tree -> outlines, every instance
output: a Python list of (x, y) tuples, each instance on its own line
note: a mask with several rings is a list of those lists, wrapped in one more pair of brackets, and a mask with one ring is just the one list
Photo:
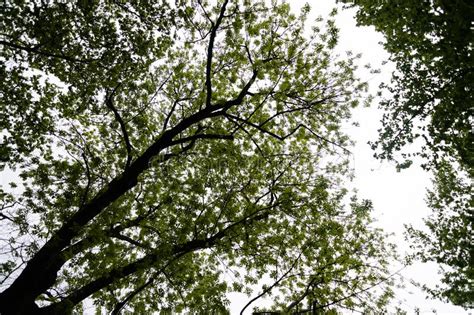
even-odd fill
[[(446, 298), (455, 304), (472, 308), (474, 299), (474, 275), (473, 271), (474, 253), (472, 239), (474, 220), (472, 191), (466, 183), (474, 177), (474, 133), (472, 128), (474, 67), (472, 20), (474, 13), (474, 5), (469, 1), (432, 0), (428, 1), (403, 1), (389, 2), (357, 1), (357, 22), (363, 25), (372, 25), (386, 36), (385, 46), (397, 68), (390, 85), (382, 85), (391, 95), (379, 104), (386, 112), (378, 141), (372, 144), (379, 158), (399, 161), (398, 167), (409, 167), (412, 156), (422, 156), (425, 169), (434, 171), (434, 189), (428, 193), (428, 203), (434, 214), (426, 221), (429, 232), (417, 230), (412, 227), (408, 229), (417, 251), (414, 255), (423, 261), (434, 261), (444, 265), (443, 278), (444, 287), (429, 290), (434, 296)], [(413, 143), (417, 138), (421, 149), (414, 152), (408, 152), (404, 148), (407, 143)], [(397, 156), (397, 152), (402, 152), (401, 156)]]
[[(341, 130), (341, 123), (350, 117), (351, 108), (356, 106), (366, 85), (354, 76), (355, 58), (337, 59), (331, 52), (337, 41), (337, 31), (330, 19), (323, 30), (315, 26), (309, 39), (303, 35), (308, 7), (295, 17), (286, 3), (256, 1), (230, 2), (226, 0), (214, 6), (200, 1), (178, 2), (174, 8), (165, 2), (145, 4), (139, 2), (17, 3), (6, 6), (2, 42), (2, 166), (16, 171), (20, 178), (2, 191), (1, 223), (10, 236), (1, 242), (8, 258), (2, 261), (4, 291), (0, 295), (1, 314), (66, 314), (80, 310), (82, 301), (92, 298), (99, 313), (104, 308), (114, 314), (129, 310), (138, 313), (162, 310), (226, 313), (227, 291), (251, 292), (253, 285), (264, 285), (252, 302), (264, 295), (274, 293), (276, 304), (291, 309), (300, 303), (317, 300), (324, 308), (378, 309), (384, 307), (391, 296), (388, 264), (394, 252), (381, 231), (371, 226), (371, 203), (353, 198), (348, 207), (343, 207), (346, 193), (341, 181), (350, 175), (348, 160), (350, 140)], [(378, 291), (369, 290), (378, 284)]]
[[(430, 208), (434, 210), (432, 215), (425, 220), (428, 231), (415, 229), (410, 226), (407, 231), (414, 241), (415, 256), (424, 262), (433, 261), (445, 267), (442, 269), (444, 286), (433, 288), (424, 286), (425, 290), (434, 296), (447, 297), (453, 304), (473, 307), (474, 293), (472, 287), (474, 276), (474, 261), (472, 239), (472, 209), (473, 203), (472, 188), (465, 179), (461, 179), (450, 164), (446, 163), (437, 168), (434, 179), (434, 189), (428, 192), (427, 201)], [(433, 244), (433, 234), (437, 241)], [(441, 227), (436, 224), (442, 223)]]

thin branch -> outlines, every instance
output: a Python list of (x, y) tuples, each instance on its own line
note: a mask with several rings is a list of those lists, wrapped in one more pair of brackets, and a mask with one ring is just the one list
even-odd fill
[(14, 219), (11, 218), (11, 217), (4, 214), (0, 212), (0, 220), (4, 220), (5, 219), (11, 221), (13, 223), (15, 223)]
[[(237, 125), (237, 130), (240, 129), (244, 131), (249, 137), (253, 144), (254, 144), (261, 155), (262, 157), (266, 158), (266, 156), (265, 154), (257, 142), (254, 138), (250, 133), (248, 130), (246, 130), (242, 124), (236, 121), (232, 121), (233, 123)], [(236, 132), (235, 130), (234, 134)]]
[(203, 1), (199, 0), (197, 1), (202, 10), (204, 14), (211, 24), (212, 25), (214, 25), (214, 23), (212, 19), (210, 17), (206, 10), (202, 4), (202, 2)]
[[(191, 15), (190, 17), (186, 10), (182, 10), (184, 11), (184, 15), (185, 17), (194, 28), (194, 29), (198, 31), (201, 38), (197, 40), (191, 41), (189, 42), (192, 43), (196, 43), (202, 40), (203, 40), (211, 33), (212, 29), (206, 32), (208, 33), (203, 34), (202, 29), (196, 25), (192, 19)], [(212, 20), (210, 20), (211, 22), (212, 24)]]
[(135, 218), (127, 221), (122, 221), (120, 225), (115, 226), (108, 230), (103, 230), (98, 233), (97, 232), (92, 235), (89, 235), (77, 242), (68, 247), (61, 252), (65, 258), (75, 255), (97, 244), (104, 237), (112, 237), (117, 234), (129, 228), (137, 226), (151, 215), (158, 209), (162, 206), (162, 202), (157, 205), (149, 208), (147, 212), (141, 215), (139, 215)]
[(319, 306), (315, 309), (322, 309), (329, 306), (336, 304), (342, 301), (365, 292), (373, 288), (390, 279), (401, 271), (406, 268), (406, 265), (395, 272), (380, 280), (372, 285), (351, 294), (343, 297), (334, 301)]
[(119, 88), (120, 84), (115, 87), (115, 88), (106, 98), (106, 105), (114, 114), (115, 118), (118, 122), (120, 126), (122, 133), (124, 141), (126, 147), (127, 155), (126, 165), (125, 167), (127, 170), (130, 166), (132, 158), (132, 147), (130, 143), (129, 136), (126, 127), (126, 125), (117, 109), (116, 108), (113, 104), (113, 97), (118, 88)]
[(199, 134), (187, 137), (172, 141), (172, 145), (174, 145), (189, 142), (194, 142), (199, 139), (219, 139), (228, 140), (232, 140), (235, 138), (231, 135), (213, 134)]
[(140, 286), (129, 294), (124, 300), (116, 304), (112, 312), (111, 311), (111, 315), (116, 315), (120, 314), (120, 313), (125, 306), (129, 302), (138, 294), (144, 290), (150, 285), (154, 282), (156, 276), (152, 276), (147, 282)]
[(164, 122), (162, 131), (165, 131), (167, 127), (169, 121), (172, 115), (175, 110), (176, 106), (180, 100), (178, 99), (174, 101), (169, 113), (167, 115)]
[[(174, 282), (165, 271), (166, 270), (162, 270), (162, 272), (165, 277), (171, 285), (171, 286), (176, 287), (175, 283)], [(177, 291), (183, 303), (185, 308), (187, 308), (188, 307), (186, 301), (186, 300), (182, 293), (179, 289), (175, 290)]]
[(0, 280), (0, 285), (3, 285), (10, 276), (22, 267), (26, 263), (24, 262), (23, 262), (17, 266), (7, 274), (3, 275), (4, 278), (3, 278), (1, 282)]
[[(286, 65), (280, 72), (278, 77), (277, 79), (263, 99), (255, 108), (250, 114), (248, 117), (249, 120), (265, 103), (266, 103), (269, 97), (273, 95), (275, 92), (275, 90), (280, 82), (283, 76), (283, 74), (289, 66), (290, 65)], [(257, 95), (256, 94), (248, 92), (250, 93), (248, 94), (255, 95)]]
[(309, 295), (311, 286), (313, 286), (318, 278), (317, 277), (313, 277), (307, 285), (303, 294), (289, 305), (287, 309), (287, 311), (291, 310), (293, 308), (299, 304), (300, 304), (303, 299), (308, 295)]
[(261, 127), (268, 123), (268, 122), (281, 115), (295, 112), (303, 110), (307, 110), (311, 109), (316, 105), (322, 104), (332, 98), (333, 97), (329, 96), (327, 97), (317, 101), (311, 102), (306, 102), (307, 104), (308, 105), (289, 109), (286, 110), (280, 111), (279, 111), (258, 125)]
[(240, 315), (243, 315), (243, 313), (247, 307), (248, 307), (254, 302), (269, 292), (275, 287), (284, 279), (287, 277), (287, 276), (294, 268), (302, 255), (303, 251), (302, 251), (287, 271), (278, 279), (270, 286), (266, 288), (258, 295), (252, 299), (244, 306), (240, 312)]
[(125, 235), (118, 233), (112, 233), (112, 235), (111, 236), (120, 240), (124, 241), (141, 248), (148, 249), (148, 250), (151, 249), (150, 247), (143, 244)]
[(325, 138), (317, 134), (304, 124), (298, 124), (295, 128), (285, 135), (281, 136), (258, 125), (247, 120), (231, 114), (225, 113), (224, 112), (224, 116), (231, 120), (236, 120), (248, 125), (252, 127), (281, 141), (283, 141), (290, 137), (294, 134), (301, 128), (308, 130), (312, 135), (321, 140), (329, 143), (340, 148), (346, 152), (351, 154), (351, 151), (346, 148), (335, 142)]
[[(214, 43), (217, 33), (217, 31), (223, 19), (228, 1), (229, 0), (225, 0), (221, 8), (220, 13), (215, 23), (213, 23), (211, 19), (207, 16), (206, 12), (203, 7), (203, 9), (206, 15), (211, 22), (212, 29), (209, 41), (209, 44), (207, 54), (206, 77), (206, 89), (207, 93), (206, 98), (206, 107), (211, 106), (212, 90), (211, 74), (212, 70), (212, 61), (213, 55)], [(199, 0), (198, 3), (202, 6)]]
[(87, 200), (87, 196), (89, 192), (91, 183), (91, 176), (89, 164), (85, 152), (83, 152), (82, 155), (86, 169), (87, 184), (82, 197), (81, 200), (81, 207), (83, 207)]
[(114, 309), (111, 313), (111, 315), (118, 315), (126, 304), (128, 304), (134, 297), (153, 283), (160, 273), (164, 273), (164, 271), (170, 264), (178, 259), (183, 255), (181, 254), (175, 257), (169, 261), (153, 276), (145, 283), (130, 293), (123, 301), (118, 303), (114, 308)]
[(222, 108), (223, 112), (227, 111), (227, 110), (233, 106), (241, 104), (246, 96), (250, 94), (249, 91), (250, 88), (257, 78), (258, 72), (257, 70), (253, 70), (253, 72), (252, 76), (243, 88), (237, 97), (238, 98), (232, 99), (234, 100), (227, 101), (222, 104), (217, 106), (218, 107)]
[(251, 55), (250, 49), (249, 51), (248, 45), (243, 45), (246, 51), (248, 59), (249, 59), (249, 61), (253, 67), (254, 63)]

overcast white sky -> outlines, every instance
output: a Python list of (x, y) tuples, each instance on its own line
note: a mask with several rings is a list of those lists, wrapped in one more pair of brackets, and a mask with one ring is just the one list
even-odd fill
[[(424, 200), (427, 188), (430, 184), (430, 176), (415, 164), (409, 169), (397, 172), (394, 165), (387, 163), (383, 163), (373, 158), (373, 153), (366, 142), (377, 138), (377, 131), (380, 127), (381, 112), (374, 101), (372, 108), (360, 108), (353, 114), (360, 124), (360, 128), (351, 128), (350, 134), (357, 142), (354, 152), (353, 160), (356, 176), (353, 184), (359, 191), (359, 196), (373, 201), (377, 223), (386, 231), (394, 234), (392, 240), (397, 244), (402, 255), (408, 250), (408, 245), (403, 236), (404, 224), (412, 224), (418, 227), (423, 226), (422, 218), (427, 216), (430, 210), (426, 206)], [(369, 62), (375, 67), (381, 68), (381, 73), (377, 75), (361, 72), (362, 79), (369, 80), (370, 91), (375, 94), (380, 83), (389, 81), (394, 68), (392, 64), (381, 65), (382, 61), (388, 59), (388, 54), (379, 43), (384, 38), (371, 27), (357, 27), (354, 18), (355, 10), (340, 10), (336, 20), (340, 33), (339, 44), (337, 48), (341, 53), (350, 50), (356, 53), (362, 53), (361, 65)], [(474, 314), (461, 308), (435, 300), (427, 299), (426, 294), (409, 283), (410, 279), (435, 286), (439, 278), (436, 265), (420, 263), (402, 270), (402, 274), (406, 279), (406, 289), (398, 289), (396, 299), (400, 300), (402, 308), (411, 314), (415, 314), (415, 307), (419, 308), (421, 314), (444, 314), (448, 315), (463, 314)], [(294, 12), (298, 12), (305, 3), (309, 3), (312, 8), (307, 24), (318, 16), (327, 17), (329, 12), (337, 5), (334, 0), (288, 0)], [(239, 314), (242, 307), (248, 300), (245, 295), (231, 295), (231, 304), (232, 314)], [(397, 270), (400, 266), (394, 266), (393, 271)]]

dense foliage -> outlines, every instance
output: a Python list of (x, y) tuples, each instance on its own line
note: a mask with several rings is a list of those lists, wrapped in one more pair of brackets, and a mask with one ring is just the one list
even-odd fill
[[(473, 119), (474, 57), (472, 44), (474, 40), (473, 24), (474, 18), (474, 4), (468, 0), (392, 1), (356, 1), (358, 23), (365, 25), (372, 25), (385, 35), (385, 46), (397, 68), (391, 83), (383, 86), (391, 93), (380, 105), (386, 112), (383, 118), (383, 127), (380, 131), (380, 139), (373, 144), (377, 157), (397, 160), (401, 168), (410, 166), (414, 156), (423, 156), (424, 168), (434, 171), (434, 189), (428, 193), (428, 203), (434, 214), (426, 220), (428, 230), (418, 231), (408, 228), (417, 249), (415, 256), (424, 261), (434, 261), (443, 265), (443, 287), (428, 290), (436, 296), (449, 299), (454, 304), (472, 307), (474, 299), (474, 246), (471, 238), (474, 233), (474, 221), (472, 185), (468, 184), (474, 177), (474, 140)], [(406, 144), (415, 142), (415, 150), (408, 153)]]
[(355, 57), (337, 58), (332, 52), (338, 37), (333, 21), (314, 26), (309, 37), (304, 36), (307, 7), (297, 16), (291, 14), (287, 3), (225, 0), (214, 6), (201, 1), (181, 2), (176, 4), (131, 2), (14, 2), (5, 8), (2, 29), (1, 163), (5, 174), (13, 174), (11, 187), (3, 187), (1, 215), (2, 231), (2, 270), (4, 291), (0, 295), (1, 314), (65, 314), (80, 310), (84, 299), (93, 299), (97, 311), (147, 313), (153, 310), (226, 313), (229, 291), (253, 293), (250, 303), (267, 294), (274, 294), (275, 308), (290, 310), (304, 303), (315, 303), (323, 310), (348, 308), (361, 311), (382, 310), (391, 296), (387, 265), (394, 251), (381, 232), (370, 224), (371, 202), (348, 198), (341, 182), (349, 177), (348, 159), (350, 140), (341, 130), (341, 124), (350, 117), (350, 109), (357, 105), (365, 86), (354, 75)]
[[(428, 192), (427, 201), (430, 208), (435, 211), (425, 220), (427, 231), (408, 227), (409, 235), (416, 241), (413, 245), (415, 252), (414, 256), (424, 262), (431, 261), (438, 263), (442, 269), (444, 286), (432, 288), (425, 285), (424, 288), (434, 296), (447, 297), (452, 303), (469, 307), (473, 307), (474, 295), (473, 287), (474, 271), (473, 238), (472, 206), (473, 208), (472, 187), (466, 179), (460, 178), (456, 172), (450, 164), (446, 163), (438, 168), (435, 174), (433, 189)], [(433, 235), (437, 240), (433, 243)]]

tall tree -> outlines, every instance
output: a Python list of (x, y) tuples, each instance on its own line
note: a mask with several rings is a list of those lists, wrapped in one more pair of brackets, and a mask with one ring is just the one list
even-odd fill
[[(2, 191), (1, 227), (11, 235), (3, 240), (2, 270), (4, 290), (0, 295), (1, 314), (69, 314), (88, 298), (93, 300), (98, 311), (104, 308), (116, 315), (125, 310), (141, 313), (160, 310), (226, 313), (227, 291), (250, 292), (257, 283), (265, 285), (250, 302), (277, 291), (276, 303), (291, 310), (298, 304), (316, 300), (323, 308), (382, 309), (391, 295), (387, 266), (393, 251), (381, 231), (370, 226), (371, 202), (354, 200), (344, 208), (346, 191), (340, 182), (351, 174), (348, 167), (349, 139), (341, 130), (341, 123), (350, 117), (350, 109), (357, 105), (365, 85), (354, 76), (355, 58), (338, 59), (331, 53), (338, 39), (333, 20), (313, 28), (311, 37), (303, 36), (308, 6), (297, 16), (290, 13), (289, 5), (278, 1), (222, 1), (214, 5), (201, 1), (179, 1), (173, 8), (165, 2), (38, 2), (9, 4), (4, 10), (2, 47), (2, 165), (17, 171), (19, 178)], [(369, 290), (383, 282), (379, 291)]]
[[(433, 209), (433, 215), (426, 219), (427, 231), (416, 230), (412, 226), (408, 230), (417, 250), (415, 256), (424, 261), (435, 261), (443, 266), (443, 286), (429, 290), (435, 296), (448, 299), (454, 304), (469, 307), (474, 306), (474, 248), (472, 240), (474, 221), (472, 186), (467, 183), (474, 178), (474, 151), (473, 112), (474, 65), (473, 42), (474, 5), (472, 1), (460, 0), (455, 1), (441, 0), (379, 2), (362, 0), (357, 2), (357, 21), (363, 25), (372, 25), (385, 35), (385, 47), (391, 54), (391, 58), (398, 70), (394, 73), (391, 84), (382, 86), (390, 92), (390, 96), (381, 102), (381, 107), (386, 110), (379, 140), (372, 144), (379, 158), (396, 159), (401, 167), (410, 166), (412, 156), (421, 156), (424, 160), (424, 167), (434, 172), (434, 189), (428, 193), (428, 205)], [(421, 150), (410, 152), (404, 149), (405, 145), (413, 142), (421, 146)]]

